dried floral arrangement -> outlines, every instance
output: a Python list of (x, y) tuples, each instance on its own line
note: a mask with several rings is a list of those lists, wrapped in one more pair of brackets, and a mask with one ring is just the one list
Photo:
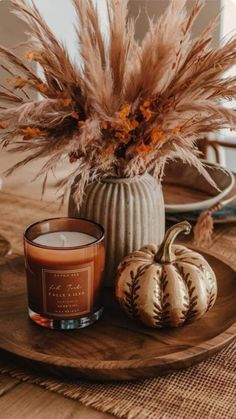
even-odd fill
[[(211, 181), (200, 161), (195, 143), (198, 138), (209, 132), (225, 128), (236, 129), (236, 114), (234, 110), (223, 106), (220, 101), (236, 99), (236, 77), (225, 77), (226, 72), (236, 63), (236, 39), (232, 39), (217, 49), (211, 47), (212, 34), (218, 23), (217, 16), (197, 38), (192, 37), (192, 26), (204, 5), (205, 1), (197, 1), (191, 11), (187, 12), (185, 0), (172, 0), (164, 13), (158, 20), (149, 20), (149, 30), (141, 43), (135, 39), (135, 21), (128, 18), (128, 0), (106, 0), (108, 19), (108, 36), (104, 37), (96, 7), (91, 0), (73, 0), (78, 19), (77, 31), (78, 43), (78, 63), (73, 63), (62, 43), (57, 40), (34, 4), (21, 0), (11, 0), (15, 13), (26, 22), (29, 28), (28, 53), (22, 59), (6, 48), (0, 46), (0, 64), (10, 75), (14, 87), (0, 89), (0, 124), (2, 145), (12, 151), (29, 152), (28, 156), (18, 163), (9, 173), (18, 167), (41, 157), (49, 157), (39, 174), (44, 176), (45, 187), (48, 171), (53, 170), (59, 161), (66, 159), (75, 166), (71, 175), (63, 181), (63, 187), (70, 187), (77, 175), (79, 180), (75, 198), (79, 202), (86, 184), (95, 179), (101, 179), (108, 176), (127, 177), (149, 171), (160, 178), (166, 161), (177, 157), (195, 166)], [(43, 72), (42, 78), (25, 63), (25, 58), (38, 64)], [(30, 99), (30, 91), (40, 93), (40, 100)]]

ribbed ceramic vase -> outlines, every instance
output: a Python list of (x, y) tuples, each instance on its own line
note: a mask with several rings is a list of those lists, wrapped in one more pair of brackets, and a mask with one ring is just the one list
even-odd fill
[(98, 182), (92, 183), (86, 188), (82, 205), (78, 210), (73, 198), (73, 186), (70, 195), (68, 212), (70, 216), (76, 216), (86, 218), (94, 221), (102, 225), (105, 229), (106, 251), (105, 278), (105, 285), (113, 286), (116, 273), (116, 269), (122, 258), (131, 252), (138, 249), (144, 245), (152, 243), (160, 244), (164, 235), (165, 221), (164, 204), (161, 186), (150, 174), (146, 174), (132, 178), (111, 178)]

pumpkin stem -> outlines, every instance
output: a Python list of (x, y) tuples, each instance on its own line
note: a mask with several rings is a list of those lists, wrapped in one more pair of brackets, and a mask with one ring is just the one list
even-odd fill
[(184, 234), (189, 234), (191, 230), (191, 226), (189, 222), (187, 221), (183, 221), (168, 229), (165, 235), (164, 239), (157, 252), (154, 258), (155, 262), (160, 263), (170, 263), (174, 260), (174, 256), (172, 252), (172, 247), (173, 243), (178, 235), (182, 232), (186, 233)]

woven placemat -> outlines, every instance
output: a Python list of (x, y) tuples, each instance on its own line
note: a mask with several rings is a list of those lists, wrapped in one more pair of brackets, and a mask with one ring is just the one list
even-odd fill
[(36, 384), (46, 389), (81, 402), (86, 405), (114, 415), (120, 418), (137, 419), (219, 419), (236, 419), (236, 342), (233, 342), (230, 346), (210, 359), (189, 369), (162, 377), (151, 379), (145, 379), (134, 382), (94, 383), (76, 380), (70, 381), (60, 380), (44, 375), (39, 376), (28, 370), (22, 370), (4, 362), (0, 361), (0, 372), (11, 376), (21, 381)]

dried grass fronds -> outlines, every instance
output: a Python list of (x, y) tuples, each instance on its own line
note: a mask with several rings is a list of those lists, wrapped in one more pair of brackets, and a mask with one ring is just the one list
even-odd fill
[[(49, 158), (38, 175), (43, 176), (45, 189), (48, 171), (53, 170), (58, 163), (66, 158), (75, 167), (71, 175), (61, 183), (61, 188), (69, 189), (76, 177), (78, 185), (74, 195), (80, 203), (86, 184), (96, 179), (121, 176), (127, 177), (150, 171), (161, 180), (166, 160), (178, 158), (196, 167), (212, 183), (199, 158), (199, 153), (195, 146), (196, 140), (207, 133), (226, 128), (236, 129), (236, 110), (223, 107), (222, 100), (234, 100), (236, 96), (236, 78), (226, 74), (236, 62), (236, 39), (232, 38), (218, 49), (211, 46), (212, 35), (218, 20), (217, 15), (197, 38), (192, 37), (192, 27), (206, 1), (198, 0), (188, 13), (185, 0), (172, 0), (164, 13), (157, 19), (149, 19), (149, 28), (143, 42), (135, 41), (135, 22), (128, 17), (128, 0), (106, 0), (108, 23), (108, 35), (104, 35), (96, 6), (92, 0), (73, 0), (77, 18), (76, 30), (78, 42), (78, 64), (72, 62), (65, 47), (54, 35), (42, 17), (34, 3), (23, 0), (11, 0), (15, 13), (27, 23), (29, 30), (28, 51), (22, 59), (4, 47), (0, 46), (0, 65), (9, 74), (11, 81), (9, 88), (0, 86), (0, 129), (2, 133), (2, 143), (9, 151), (22, 152), (28, 151), (29, 155), (8, 172), (42, 156)], [(26, 65), (25, 59), (36, 62), (42, 68), (42, 79)], [(40, 100), (30, 100), (30, 91), (41, 96)]]

